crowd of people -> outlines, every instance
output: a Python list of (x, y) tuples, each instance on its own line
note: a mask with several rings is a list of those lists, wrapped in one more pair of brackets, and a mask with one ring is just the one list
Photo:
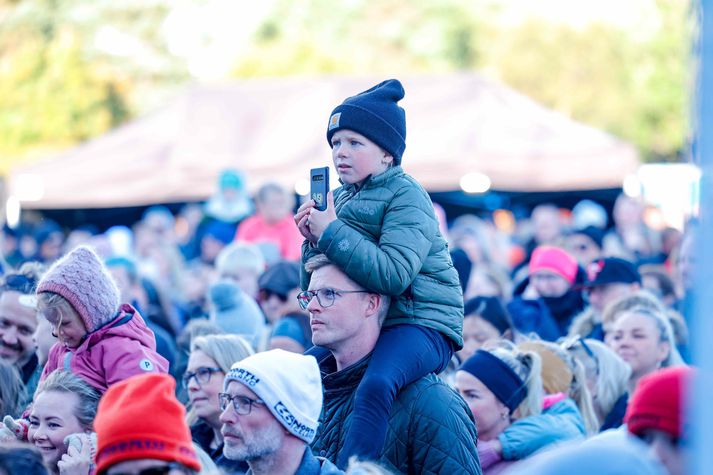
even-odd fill
[(68, 230), (46, 219), (1, 229), (0, 246), (0, 474), (119, 475), (214, 474), (554, 473), (626, 473), (684, 474), (687, 442), (684, 401), (695, 371), (690, 365), (688, 325), (692, 316), (695, 226), (683, 232), (649, 226), (643, 202), (622, 194), (615, 203), (611, 220), (602, 205), (585, 199), (568, 211), (547, 203), (536, 206), (528, 219), (512, 222), (500, 216), (464, 215), (451, 220), (401, 165), (406, 143), (406, 113), (398, 104), (405, 94), (399, 82), (391, 79), (347, 99), (330, 114), (326, 136), (341, 186), (328, 195), (326, 209), (320, 211), (309, 197), (298, 204), (290, 191), (270, 182), (249, 196), (242, 174), (229, 169), (220, 176), (217, 192), (204, 204), (189, 204), (175, 214), (161, 206), (150, 207), (133, 227), (116, 226), (102, 232), (90, 226)]

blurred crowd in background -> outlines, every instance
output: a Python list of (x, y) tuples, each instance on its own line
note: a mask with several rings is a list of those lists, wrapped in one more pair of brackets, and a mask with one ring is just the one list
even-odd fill
[[(494, 473), (552, 443), (584, 438), (621, 425), (639, 381), (667, 367), (690, 364), (688, 322), (691, 317), (694, 223), (684, 232), (671, 228), (655, 231), (644, 222), (644, 203), (623, 194), (616, 200), (611, 219), (602, 204), (583, 199), (571, 210), (544, 203), (535, 207), (528, 218), (504, 227), (496, 215), (462, 215), (450, 220), (439, 205), (434, 206), (465, 296), (464, 347), (440, 377), (458, 390), (473, 413), (478, 430), (478, 453), (484, 473)], [(176, 395), (186, 405), (194, 439), (226, 473), (240, 473), (248, 467), (224, 458), (215, 434), (217, 401), (211, 412), (192, 404), (201, 384), (208, 386), (211, 374), (187, 370), (191, 355), (197, 351), (208, 358), (213, 371), (228, 372), (231, 363), (255, 352), (279, 349), (301, 354), (312, 346), (309, 314), (299, 306), (301, 237), (294, 223), (296, 195), (276, 184), (265, 184), (250, 197), (240, 173), (228, 170), (221, 175), (217, 193), (205, 203), (187, 203), (176, 215), (164, 206), (151, 206), (132, 227), (116, 226), (101, 232), (91, 225), (68, 229), (51, 220), (25, 221), (14, 229), (2, 228), (0, 256), (7, 291), (20, 275), (35, 283), (52, 263), (81, 244), (95, 249), (118, 285), (121, 301), (136, 308), (156, 337), (157, 352), (168, 361), (170, 374), (178, 381)], [(516, 412), (491, 420), (503, 403), (484, 409), (482, 375), (469, 372), (468, 361), (483, 357), (484, 352), (517, 368), (524, 385), (539, 385)], [(37, 385), (37, 377), (55, 340), (45, 328), (25, 328), (12, 342), (4, 336), (11, 324), (0, 314), (0, 333), (4, 349), (24, 354), (38, 348), (31, 358), (20, 361), (17, 375), (27, 387), (12, 401), (3, 400), (3, 412), (17, 417)], [(683, 408), (674, 407), (661, 417), (679, 421)], [(242, 338), (216, 345), (215, 335), (238, 335)], [(668, 446), (675, 447), (681, 434), (678, 426)], [(676, 462), (663, 462), (670, 473), (677, 473)], [(21, 293), (32, 294), (31, 284)]]

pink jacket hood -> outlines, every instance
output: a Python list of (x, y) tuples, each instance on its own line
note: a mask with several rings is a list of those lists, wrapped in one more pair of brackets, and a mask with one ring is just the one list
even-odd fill
[(120, 306), (119, 314), (110, 322), (87, 335), (79, 347), (70, 349), (58, 342), (54, 344), (50, 351), (47, 363), (43, 371), (40, 381), (44, 380), (51, 372), (57, 369), (68, 370), (85, 380), (102, 394), (113, 384), (134, 375), (150, 372), (168, 373), (168, 362), (156, 352), (155, 336), (136, 309), (126, 303)]

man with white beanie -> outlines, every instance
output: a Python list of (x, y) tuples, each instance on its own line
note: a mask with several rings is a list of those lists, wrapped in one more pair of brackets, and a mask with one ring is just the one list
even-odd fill
[(277, 349), (253, 355), (234, 364), (224, 379), (224, 392), (219, 394), (221, 410), (222, 433), (224, 440), (224, 455), (229, 459), (246, 461), (250, 468), (247, 474), (322, 475), (343, 474), (330, 461), (313, 455), (308, 445), (313, 441), (317, 430), (323, 399), (320, 371), (315, 358)]

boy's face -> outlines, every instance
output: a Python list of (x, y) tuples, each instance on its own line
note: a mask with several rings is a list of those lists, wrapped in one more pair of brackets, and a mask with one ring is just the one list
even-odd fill
[(344, 184), (354, 184), (361, 183), (370, 175), (377, 175), (385, 171), (393, 161), (393, 157), (383, 150), (377, 145), (359, 133), (347, 129), (343, 129), (336, 132), (332, 137), (332, 158), (338, 174)]

